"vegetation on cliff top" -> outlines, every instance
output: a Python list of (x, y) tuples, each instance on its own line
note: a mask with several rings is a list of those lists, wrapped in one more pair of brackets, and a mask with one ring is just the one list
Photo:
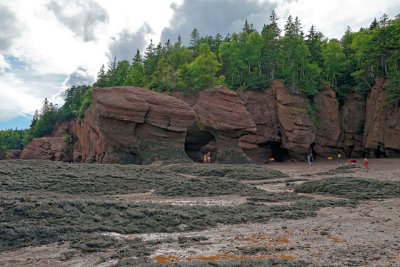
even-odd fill
[(400, 101), (400, 18), (391, 20), (384, 14), (379, 21), (375, 19), (368, 28), (361, 28), (357, 33), (348, 28), (340, 40), (327, 38), (313, 26), (305, 33), (298, 18), (287, 17), (283, 32), (278, 26), (278, 19), (273, 11), (269, 23), (264, 26), (261, 32), (257, 32), (251, 23), (245, 22), (242, 32), (230, 34), (224, 37), (219, 34), (212, 36), (201, 36), (197, 29), (193, 29), (189, 46), (184, 46), (179, 38), (174, 45), (169, 39), (164, 45), (151, 42), (147, 47), (143, 58), (138, 50), (131, 63), (127, 60), (119, 61), (114, 60), (109, 66), (107, 71), (102, 67), (98, 74), (98, 78), (94, 86), (103, 87), (126, 85), (145, 87), (157, 91), (181, 90), (191, 92), (206, 88), (214, 84), (224, 84), (233, 89), (265, 90), (273, 79), (283, 79), (292, 93), (301, 93), (311, 98), (328, 84), (335, 89), (340, 100), (353, 91), (364, 95), (369, 91), (376, 77), (384, 77), (390, 81), (387, 85), (389, 95), (388, 102)]
[[(313, 26), (305, 34), (299, 19), (288, 16), (283, 31), (279, 28), (277, 15), (273, 11), (268, 22), (259, 33), (251, 23), (245, 22), (242, 32), (225, 35), (201, 36), (197, 29), (193, 30), (189, 45), (184, 47), (180, 37), (173, 45), (169, 39), (164, 45), (151, 42), (147, 47), (143, 57), (138, 49), (131, 62), (124, 60), (117, 62), (116, 57), (105, 70), (104, 64), (98, 74), (94, 87), (127, 86), (138, 86), (161, 92), (176, 90), (181, 90), (187, 93), (197, 91), (215, 85), (225, 85), (234, 90), (238, 88), (254, 90), (265, 90), (273, 79), (283, 79), (291, 92), (305, 95), (312, 102), (313, 96), (328, 85), (335, 89), (340, 102), (350, 93), (354, 92), (364, 95), (370, 91), (376, 77), (383, 77), (389, 82), (385, 85), (387, 94), (387, 104), (400, 103), (400, 17), (391, 20), (384, 14), (379, 21), (375, 19), (368, 28), (361, 28), (357, 33), (347, 29), (341, 40), (327, 38)], [(87, 85), (69, 88), (65, 93), (65, 103), (60, 109), (45, 100), (42, 110), (35, 113), (30, 129), (22, 133), (17, 131), (0, 132), (0, 157), (9, 149), (25, 146), (33, 137), (40, 137), (50, 133), (57, 122), (83, 117), (86, 109), (90, 106), (92, 89)], [(9, 135), (21, 137), (17, 142), (10, 141)]]

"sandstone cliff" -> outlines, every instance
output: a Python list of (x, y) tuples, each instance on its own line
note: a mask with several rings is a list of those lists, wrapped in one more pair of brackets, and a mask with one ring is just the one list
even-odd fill
[(338, 153), (342, 153), (342, 134), (338, 100), (337, 99), (335, 91), (331, 88), (325, 90), (320, 92), (316, 95), (314, 99), (315, 105), (315, 126), (316, 130), (315, 149), (316, 154), (323, 156), (332, 156)]
[(315, 131), (308, 112), (308, 105), (306, 101), (302, 96), (289, 93), (281, 80), (275, 80), (265, 92), (246, 92), (241, 95), (248, 110), (256, 122), (257, 133), (247, 135), (241, 138), (241, 145), (245, 152), (252, 158), (259, 162), (263, 162), (271, 157), (279, 161), (291, 158), (302, 160), (306, 159), (306, 154), (312, 152), (312, 146), (315, 141)]
[[(251, 161), (264, 162), (271, 157), (280, 160), (294, 159), (304, 161), (307, 154), (313, 152), (317, 156), (331, 156), (344, 151), (347, 157), (362, 157), (366, 154), (371, 157), (400, 155), (400, 109), (398, 105), (383, 107), (385, 100), (384, 81), (378, 78), (366, 101), (355, 94), (349, 95), (340, 109), (335, 93), (330, 87), (314, 97), (315, 110), (313, 122), (309, 113), (309, 105), (303, 96), (289, 93), (281, 80), (275, 80), (265, 92), (248, 91), (238, 94), (224, 87), (217, 87), (188, 96), (178, 92), (173, 93), (174, 97), (135, 87), (95, 88), (91, 107), (86, 111), (84, 119), (60, 124), (55, 132), (47, 137), (34, 139), (21, 154), (21, 159), (41, 159), (83, 162), (122, 163), (147, 164), (159, 160), (200, 161), (204, 153), (212, 151), (212, 161), (224, 163), (242, 163)], [(70, 142), (65, 142), (66, 135), (71, 137)]]
[(173, 97), (157, 93), (146, 89), (134, 87), (113, 87), (111, 88), (95, 88), (94, 90), (92, 106), (86, 111), (84, 120), (80, 123), (76, 123), (76, 135), (78, 139), (80, 155), (75, 155), (75, 158), (81, 157), (83, 162), (123, 163), (145, 164), (160, 160), (171, 160), (190, 161), (184, 151), (184, 145), (187, 127), (195, 120), (195, 113), (186, 103)]
[(385, 81), (381, 78), (375, 80), (375, 84), (372, 88), (368, 96), (366, 107), (366, 115), (364, 135), (364, 139), (363, 139), (365, 151), (370, 157), (391, 156), (396, 156), (400, 155), (400, 106), (395, 104), (392, 105), (384, 106), (386, 95), (384, 89)]
[(363, 135), (365, 123), (365, 116), (366, 104), (364, 99), (360, 96), (356, 94), (350, 94), (346, 99), (341, 109), (341, 119), (343, 134), (343, 142), (344, 150), (346, 157), (364, 157), (363, 140)]
[(223, 163), (244, 163), (250, 161), (245, 155), (239, 145), (239, 138), (245, 134), (256, 131), (256, 126), (250, 114), (244, 106), (237, 93), (225, 87), (216, 87), (216, 88), (200, 92), (198, 102), (193, 106), (193, 110), (196, 112), (197, 124), (203, 130), (210, 133), (215, 138), (216, 150), (215, 161)]

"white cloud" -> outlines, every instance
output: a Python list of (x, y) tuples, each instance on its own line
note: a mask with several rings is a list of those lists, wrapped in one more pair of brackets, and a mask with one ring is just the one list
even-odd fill
[(31, 88), (25, 86), (23, 81), (17, 80), (14, 74), (7, 73), (0, 76), (0, 97), (1, 101), (0, 110), (0, 121), (4, 121), (20, 115), (31, 114), (37, 109), (41, 106), (42, 99), (41, 99), (33, 94)]
[[(10, 119), (25, 114), (32, 114), (36, 109), (40, 109), (44, 98), (48, 98), (55, 103), (62, 104), (59, 90), (71, 82), (71, 78), (81, 78), (88, 82), (95, 78), (101, 66), (109, 61), (110, 45), (115, 43), (115, 37), (121, 36), (122, 32), (136, 33), (146, 22), (151, 25), (152, 30), (141, 37), (148, 41), (152, 39), (158, 41), (162, 30), (172, 15), (172, 11), (169, 7), (174, 0), (159, 1), (155, 0), (142, 1), (116, 0), (112, 1), (104, 0), (69, 1), (55, 0), (37, 0), (33, 1), (17, 0), (1, 0), (2, 9), (7, 16), (7, 21), (13, 21), (2, 26), (2, 33), (8, 33), (9, 38), (5, 38), (0, 53), (0, 120)], [(6, 55), (17, 59), (18, 63), (23, 63), (24, 68), (14, 68), (15, 62), (7, 61)], [(143, 45), (147, 43), (138, 42)]]
[(337, 0), (333, 1), (323, 0), (309, 0), (285, 1), (273, 0), (279, 4), (276, 12), (280, 18), (280, 25), (282, 29), (288, 15), (298, 16), (303, 26), (303, 30), (306, 34), (311, 27), (313, 25), (327, 37), (340, 39), (349, 25), (353, 31), (357, 31), (362, 27), (368, 27), (375, 17), (378, 19), (385, 13), (392, 17), (400, 12), (400, 2), (397, 0), (380, 0), (379, 2), (375, 0)]
[(0, 54), (0, 73), (5, 71), (6, 70), (10, 70), (11, 68), (10, 64), (5, 60), (4, 56)]

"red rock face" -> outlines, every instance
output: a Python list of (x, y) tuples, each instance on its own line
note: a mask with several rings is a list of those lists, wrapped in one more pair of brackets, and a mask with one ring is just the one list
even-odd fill
[(366, 118), (364, 134), (364, 146), (367, 153), (370, 157), (384, 155), (391, 156), (400, 155), (400, 109), (398, 105), (392, 105), (384, 107), (386, 95), (384, 91), (384, 80), (380, 78), (375, 80), (375, 84), (368, 96), (366, 111)]
[(157, 160), (189, 160), (184, 151), (184, 144), (187, 127), (195, 120), (195, 113), (187, 104), (173, 97), (157, 93), (146, 89), (134, 87), (113, 87), (111, 88), (95, 88), (91, 108), (86, 111), (84, 121), (76, 124), (76, 134), (78, 138), (80, 154), (74, 152), (74, 158), (87, 162), (120, 163), (150, 163)]
[(315, 142), (315, 133), (314, 126), (311, 122), (308, 112), (308, 106), (305, 99), (302, 96), (290, 94), (281, 80), (275, 80), (265, 92), (258, 92), (250, 91), (240, 94), (243, 100), (247, 109), (250, 113), (256, 123), (257, 132), (243, 136), (240, 140), (240, 145), (247, 155), (258, 162), (264, 162), (272, 156), (276, 160), (284, 160), (290, 157), (299, 160), (305, 160), (306, 154), (311, 152), (311, 147)]
[(345, 155), (350, 158), (351, 157), (364, 157), (363, 140), (363, 134), (365, 123), (365, 115), (366, 105), (365, 100), (356, 94), (353, 94), (348, 96), (343, 105), (341, 109), (341, 120), (343, 132), (343, 143)]
[(342, 147), (341, 140), (341, 126), (339, 108), (339, 104), (337, 100), (336, 95), (333, 89), (329, 88), (323, 91), (322, 91), (316, 95), (314, 99), (315, 103), (316, 111), (316, 140), (315, 151), (318, 155), (325, 156), (332, 156), (338, 153), (343, 153), (341, 147)]
[(241, 138), (241, 141), (246, 142), (252, 144), (259, 144), (266, 143), (271, 141), (275, 141), (279, 142), (281, 139), (279, 132), (279, 126), (277, 114), (276, 99), (274, 87), (271, 87), (265, 92), (247, 91), (241, 94), (241, 98), (243, 101), (246, 108), (251, 115), (257, 127), (257, 132), (246, 135)]
[(217, 154), (213, 156), (217, 162), (226, 163), (242, 163), (250, 161), (244, 154), (242, 150), (239, 146), (239, 138), (244, 135), (249, 133), (256, 132), (256, 126), (251, 116), (236, 93), (224, 87), (219, 87), (212, 89), (200, 92), (197, 103), (192, 107), (196, 114), (198, 125), (206, 131), (212, 134), (215, 138), (217, 149)]
[(20, 156), (21, 159), (37, 159), (46, 160), (67, 161), (69, 156), (64, 152), (66, 145), (63, 137), (43, 137), (41, 138), (35, 138), (25, 147)]
[(272, 85), (276, 88), (277, 110), (278, 117), (282, 139), (282, 146), (288, 150), (291, 157), (300, 160), (304, 160), (307, 153), (311, 153), (311, 146), (315, 141), (315, 134), (314, 127), (308, 113), (308, 106), (304, 98), (298, 95), (294, 95), (288, 92), (282, 81), (274, 81)]
[(240, 94), (240, 96), (247, 110), (248, 110), (256, 124), (257, 131), (243, 136), (240, 139), (240, 145), (245, 153), (251, 158), (257, 162), (262, 163), (266, 161), (266, 158), (273, 157), (271, 147), (271, 142), (281, 143), (281, 139), (278, 119), (277, 115), (276, 96), (275, 87), (271, 85), (265, 92), (255, 91), (246, 91)]

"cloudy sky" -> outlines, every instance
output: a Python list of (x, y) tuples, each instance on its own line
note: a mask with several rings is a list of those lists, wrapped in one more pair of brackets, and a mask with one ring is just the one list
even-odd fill
[(225, 34), (240, 31), (246, 19), (254, 24), (259, 31), (263, 24), (268, 22), (269, 13), (274, 9), (280, 19), (281, 27), (289, 14), (300, 17), (305, 32), (314, 24), (328, 38), (340, 38), (348, 25), (356, 31), (361, 27), (367, 27), (374, 18), (379, 19), (385, 12), (390, 18), (400, 13), (400, 2), (395, 0), (237, 0), (68, 0), (0, 0), (0, 129), (29, 127), (33, 112), (40, 108), (45, 97), (62, 106), (61, 91), (73, 85), (92, 84), (97, 73), (102, 64), (106, 64), (115, 56), (119, 59), (131, 59), (138, 48), (143, 51), (151, 39), (156, 43), (170, 39), (174, 43), (180, 34), (185, 42), (189, 39), (191, 31), (196, 27), (201, 35)]

